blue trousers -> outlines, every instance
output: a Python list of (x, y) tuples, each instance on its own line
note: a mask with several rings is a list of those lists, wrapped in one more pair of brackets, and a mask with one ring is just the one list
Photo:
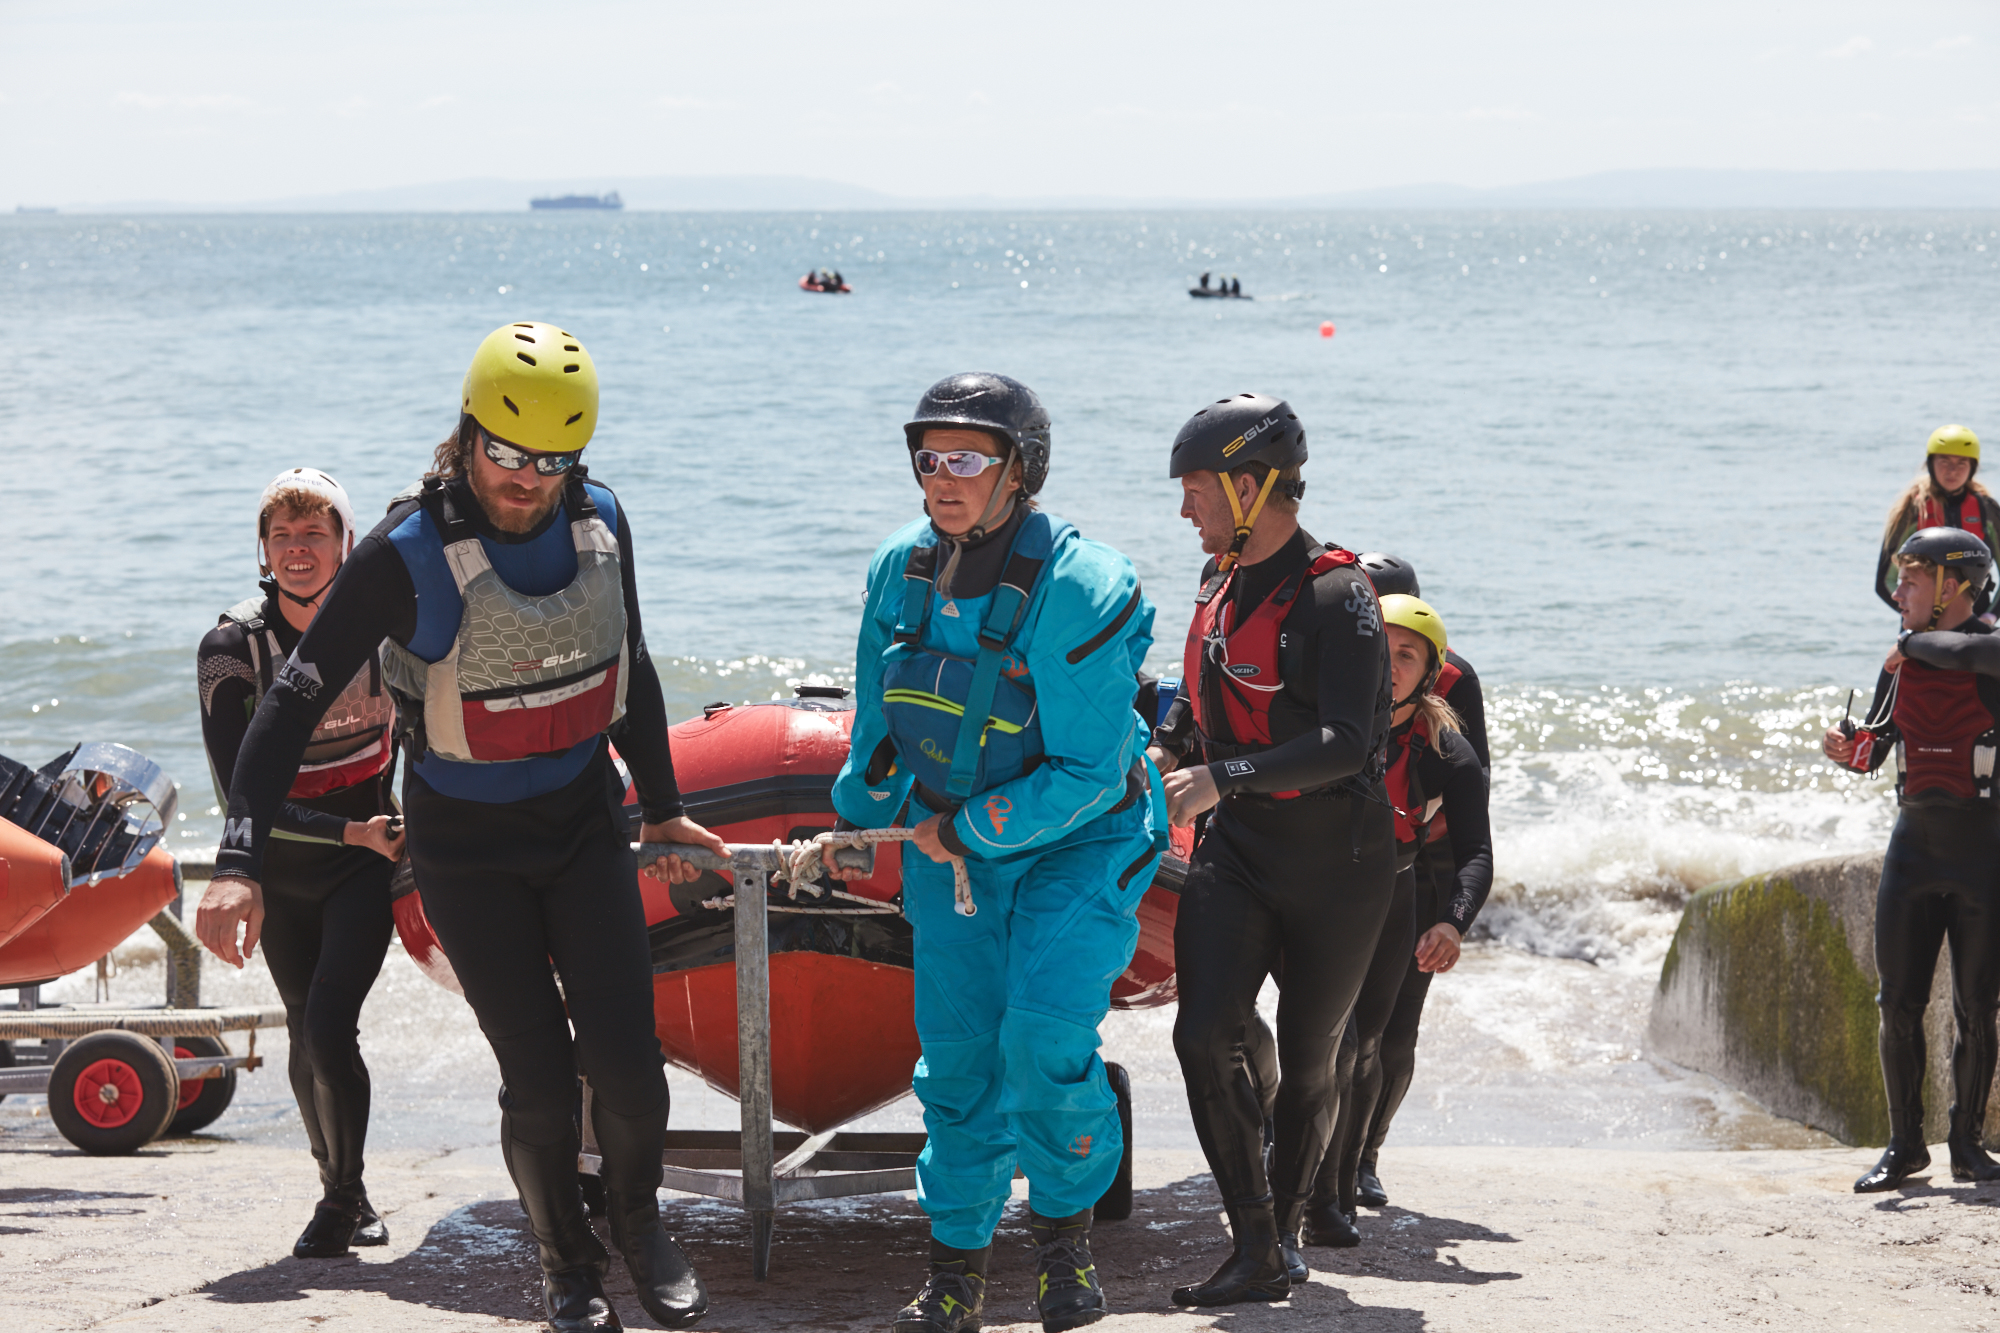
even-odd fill
[(951, 865), (932, 862), (910, 844), (903, 851), (904, 905), (914, 930), (915, 1022), (922, 1049), (913, 1079), (930, 1139), (917, 1164), (918, 1196), (939, 1242), (973, 1251), (989, 1244), (1009, 1196), (1017, 1164), (1030, 1182), (1030, 1207), (1045, 1216), (1066, 1217), (1093, 1206), (1113, 1182), (1124, 1146), (1115, 1100), (1099, 1053), (1098, 1027), (1108, 1009), (1110, 987), (1130, 961), (1137, 938), (1136, 910), (1158, 864), (1141, 810), (1104, 816), (1053, 849), (1001, 862), (968, 860), (977, 915), (955, 913)]

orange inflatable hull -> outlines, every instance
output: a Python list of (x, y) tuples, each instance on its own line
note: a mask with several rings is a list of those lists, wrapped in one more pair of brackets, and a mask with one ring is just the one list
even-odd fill
[(180, 894), (172, 855), (162, 847), (154, 847), (131, 873), (79, 887), (0, 947), (0, 988), (47, 982), (93, 963), (147, 923)]
[(0, 946), (20, 935), (67, 897), (67, 876), (62, 851), (4, 819), (0, 821)]

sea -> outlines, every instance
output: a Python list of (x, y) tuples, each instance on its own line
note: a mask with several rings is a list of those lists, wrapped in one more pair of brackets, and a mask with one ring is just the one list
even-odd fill
[[(676, 720), (711, 702), (780, 698), (801, 682), (848, 682), (867, 558), (887, 533), (920, 511), (900, 429), (927, 384), (960, 370), (1000, 370), (1034, 387), (1055, 422), (1046, 507), (1131, 556), (1157, 609), (1152, 669), (1174, 673), (1202, 558), (1165, 468), (1173, 434), (1205, 402), (1249, 389), (1284, 396), (1308, 428), (1304, 524), (1319, 539), (1406, 558), (1485, 686), (1492, 737), (1497, 882), (1460, 973), (1433, 988), (1439, 1030), (1520, 1056), (1522, 1099), (1500, 1105), (1491, 1078), (1452, 1058), (1426, 1064), (1406, 1118), (1430, 1141), (1551, 1141), (1536, 1079), (1629, 1065), (1585, 1141), (1721, 1142), (1702, 1123), (1756, 1124), (1750, 1140), (1788, 1141), (1751, 1108), (1644, 1057), (1643, 1008), (1683, 903), (1700, 886), (1806, 858), (1881, 846), (1893, 813), (1884, 782), (1835, 772), (1817, 753), (1820, 731), (1868, 698), (1897, 623), (1870, 586), (1884, 517), (1937, 425), (1959, 421), (2000, 441), (2000, 213), (1757, 212), (543, 213), (479, 214), (0, 217), (0, 291), (10, 351), (1, 359), (0, 752), (38, 765), (83, 738), (128, 743), (162, 764), (183, 787), (170, 845), (196, 855), (215, 845), (221, 820), (199, 740), (193, 647), (223, 608), (255, 591), (254, 500), (278, 470), (308, 464), (338, 476), (367, 516), (418, 475), (455, 418), (463, 365), (484, 333), (514, 319), (552, 320), (584, 341), (603, 380), (601, 423), (586, 460), (632, 516), (646, 630)], [(1132, 1018), (1164, 1119), (1176, 1094), (1159, 1016)], [(1239, 279), (1249, 300), (1190, 300), (1202, 273)], [(803, 293), (799, 275), (839, 269), (852, 295)], [(1667, 1115), (1661, 1089), (1704, 1106)], [(287, 1090), (262, 1079), (275, 1125)], [(491, 1122), (485, 1091), (465, 1126)]]

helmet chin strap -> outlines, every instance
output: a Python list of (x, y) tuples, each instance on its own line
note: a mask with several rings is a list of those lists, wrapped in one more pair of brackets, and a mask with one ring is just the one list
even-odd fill
[(1269, 470), (1260, 491), (1246, 516), (1238, 499), (1233, 479), (1225, 472), (1218, 474), (1230, 506), (1233, 519), (1233, 540), (1230, 550), (1217, 559), (1217, 573), (1226, 572), (1238, 562), (1264, 506), (1278, 479), (1278, 470), (1274, 468)]
[[(275, 572), (267, 565), (265, 578), (259, 582), (268, 597), (274, 593), (303, 607), (313, 607), (330, 587), (335, 578), (331, 577), (309, 596), (302, 597), (289, 591), (281, 586), (275, 576)], [(335, 577), (339, 571), (336, 566)]]

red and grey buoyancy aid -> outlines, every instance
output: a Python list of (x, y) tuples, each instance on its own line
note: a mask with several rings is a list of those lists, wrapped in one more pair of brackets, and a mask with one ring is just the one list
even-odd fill
[(1393, 807), (1398, 869), (1405, 869), (1413, 862), (1420, 845), (1444, 838), (1448, 830), (1442, 810), (1443, 796), (1424, 793), (1418, 766), (1423, 750), (1436, 748), (1426, 718), (1418, 714), (1403, 737), (1391, 741), (1400, 748), (1384, 776), (1388, 799)]
[(1956, 527), (1983, 537), (1985, 532), (1983, 508), (1978, 494), (1968, 485), (1958, 500), (1959, 515), (1956, 521), (1947, 517), (1945, 505), (1926, 490), (1921, 499), (1919, 528), (1942, 527)]
[[(1323, 549), (1283, 582), (1246, 617), (1241, 615), (1234, 600), (1223, 595), (1238, 572), (1235, 568), (1214, 576), (1201, 588), (1185, 646), (1183, 670), (1199, 740), (1210, 763), (1274, 745), (1269, 716), (1272, 702), (1284, 687), (1280, 665), (1281, 625), (1304, 582), (1357, 559), (1354, 554), (1338, 547)], [(1297, 796), (1297, 791), (1272, 794), (1282, 800)]]
[[(293, 800), (310, 800), (368, 781), (388, 767), (392, 759), (392, 730), (396, 715), (393, 700), (385, 690), (379, 659), (372, 657), (335, 698), (308, 740), (303, 760), (287, 796)], [(242, 628), (251, 655), (257, 701), (270, 689), (276, 667), (286, 657), (264, 614), (268, 599), (259, 596), (229, 608), (218, 623), (233, 623)]]
[(464, 763), (498, 763), (563, 752), (611, 727), (624, 714), (629, 671), (629, 650), (618, 542), (577, 478), (565, 487), (563, 501), (576, 551), (577, 571), (569, 585), (544, 597), (524, 594), (508, 586), (494, 569), (479, 536), (441, 484), (427, 483), (421, 499), (438, 532), (463, 608), (457, 637), (443, 660), (427, 662), (391, 640), (383, 643), (382, 666), (388, 683), (406, 709), (420, 719), (424, 750), (444, 759)]
[[(1980, 676), (1974, 672), (1934, 667), (1906, 658), (1893, 674), (1888, 712), (1898, 731), (1898, 800), (1907, 805), (1952, 804), (1993, 799), (1996, 746), (1995, 717), (1980, 693)], [(1876, 734), (1864, 728), (1858, 732), (1851, 767), (1864, 772), (1871, 763)]]

